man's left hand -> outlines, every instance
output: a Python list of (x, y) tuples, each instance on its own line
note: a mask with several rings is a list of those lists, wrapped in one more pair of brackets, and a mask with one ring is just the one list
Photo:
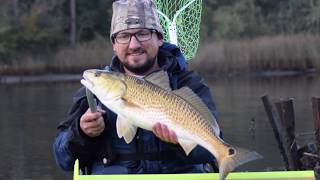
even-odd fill
[(178, 144), (178, 142), (176, 134), (174, 131), (169, 130), (167, 126), (163, 124), (159, 123), (157, 123), (151, 128), (153, 129), (153, 133), (160, 139), (163, 141), (170, 143), (177, 144)]

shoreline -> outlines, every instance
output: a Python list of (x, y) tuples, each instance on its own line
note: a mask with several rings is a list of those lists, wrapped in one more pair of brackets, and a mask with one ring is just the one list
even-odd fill
[[(28, 83), (32, 83), (55, 82), (61, 82), (76, 81), (81, 80), (82, 76), (81, 72), (80, 74), (52, 74), (30, 75), (4, 75), (0, 76), (0, 84), (9, 84)], [(306, 71), (283, 70), (267, 71), (255, 72), (237, 73), (223, 74), (225, 73), (219, 74), (212, 75), (218, 78), (266, 78), (279, 77), (279, 78), (283, 77), (306, 76), (316, 76), (317, 74), (316, 70), (314, 69), (310, 69)], [(203, 76), (209, 76), (211, 75), (204, 72), (203, 72), (195, 70), (200, 74)]]
[(81, 80), (81, 74), (45, 74), (41, 75), (4, 75), (0, 76), (0, 84), (7, 84), (26, 83), (31, 83), (50, 82), (63, 82), (72, 81)]

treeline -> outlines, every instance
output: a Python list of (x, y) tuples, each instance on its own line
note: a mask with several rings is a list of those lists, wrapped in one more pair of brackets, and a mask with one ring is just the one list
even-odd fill
[(243, 38), (254, 37), (262, 35), (266, 36), (281, 35), (289, 35), (303, 33), (319, 34), (320, 30), (320, 0), (216, 0), (214, 1), (204, 0), (204, 15), (202, 27), (204, 37), (209, 36), (217, 38)]
[[(30, 54), (45, 54), (54, 52), (62, 47), (73, 47), (80, 43), (90, 41), (102, 37), (108, 40), (112, 9), (111, 10), (113, 0), (5, 0), (1, 0), (0, 9), (0, 71), (3, 65), (10, 65), (14, 62), (18, 64), (21, 57)], [(320, 29), (320, 0), (203, 0), (203, 8), (201, 28), (201, 41), (207, 41), (221, 39), (225, 40), (248, 39), (259, 36), (270, 36), (281, 35), (286, 36), (290, 35), (303, 34), (319, 35)]]
[[(109, 29), (109, 25), (111, 18), (111, 8), (112, 0), (94, 0), (92, 1), (84, 0), (6, 0), (1, 0), (0, 11), (0, 61), (6, 61), (18, 53), (23, 52), (35, 53), (42, 52), (50, 52), (60, 46), (76, 40), (79, 42), (84, 41), (88, 41), (94, 39), (97, 34), (106, 35)], [(75, 35), (71, 33), (71, 27), (76, 27)], [(72, 12), (76, 12), (76, 14), (72, 14)], [(72, 26), (74, 22), (76, 26)], [(74, 39), (69, 38), (74, 37)]]

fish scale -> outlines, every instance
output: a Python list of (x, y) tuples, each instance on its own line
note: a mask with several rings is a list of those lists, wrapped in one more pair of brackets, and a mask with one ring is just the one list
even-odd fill
[[(177, 123), (183, 127), (189, 129), (193, 127), (195, 133), (198, 130), (206, 130), (206, 133), (212, 133), (214, 129), (209, 128), (211, 124), (201, 118), (200, 115), (193, 111), (189, 104), (184, 101), (180, 98), (175, 95), (164, 90), (160, 88), (155, 85), (139, 79), (134, 78), (130, 76), (127, 76), (127, 90), (123, 98), (128, 99), (133, 102), (143, 106), (152, 107), (155, 109), (159, 109), (166, 113), (171, 120), (175, 120), (174, 123)], [(193, 119), (198, 121), (191, 121), (188, 119)], [(153, 98), (157, 96), (159, 98)], [(139, 84), (137, 86), (134, 84)], [(196, 129), (195, 127), (200, 127)], [(129, 86), (133, 85), (135, 86)]]
[[(127, 76), (126, 82), (128, 88), (123, 98), (125, 99), (129, 99), (134, 102), (140, 105), (150, 107), (150, 105), (154, 109), (160, 109), (164, 111), (173, 122), (177, 123), (183, 127), (187, 129), (193, 128), (192, 134), (198, 131), (205, 136), (209, 134), (213, 133), (210, 122), (205, 120), (195, 111), (192, 108), (189, 104), (177, 96), (162, 89), (153, 84), (143, 80), (137, 79), (131, 76)], [(190, 121), (190, 119), (197, 120), (195, 121)], [(145, 108), (146, 111), (149, 108)], [(138, 84), (138, 86), (135, 85)]]

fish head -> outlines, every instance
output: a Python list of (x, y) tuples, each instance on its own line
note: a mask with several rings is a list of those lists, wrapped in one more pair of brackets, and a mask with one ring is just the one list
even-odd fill
[(126, 85), (124, 81), (124, 75), (121, 73), (113, 72), (104, 70), (90, 69), (83, 72), (83, 78), (80, 82), (101, 100), (102, 99), (109, 101), (110, 100), (115, 100), (121, 98), (125, 93), (126, 89)]

